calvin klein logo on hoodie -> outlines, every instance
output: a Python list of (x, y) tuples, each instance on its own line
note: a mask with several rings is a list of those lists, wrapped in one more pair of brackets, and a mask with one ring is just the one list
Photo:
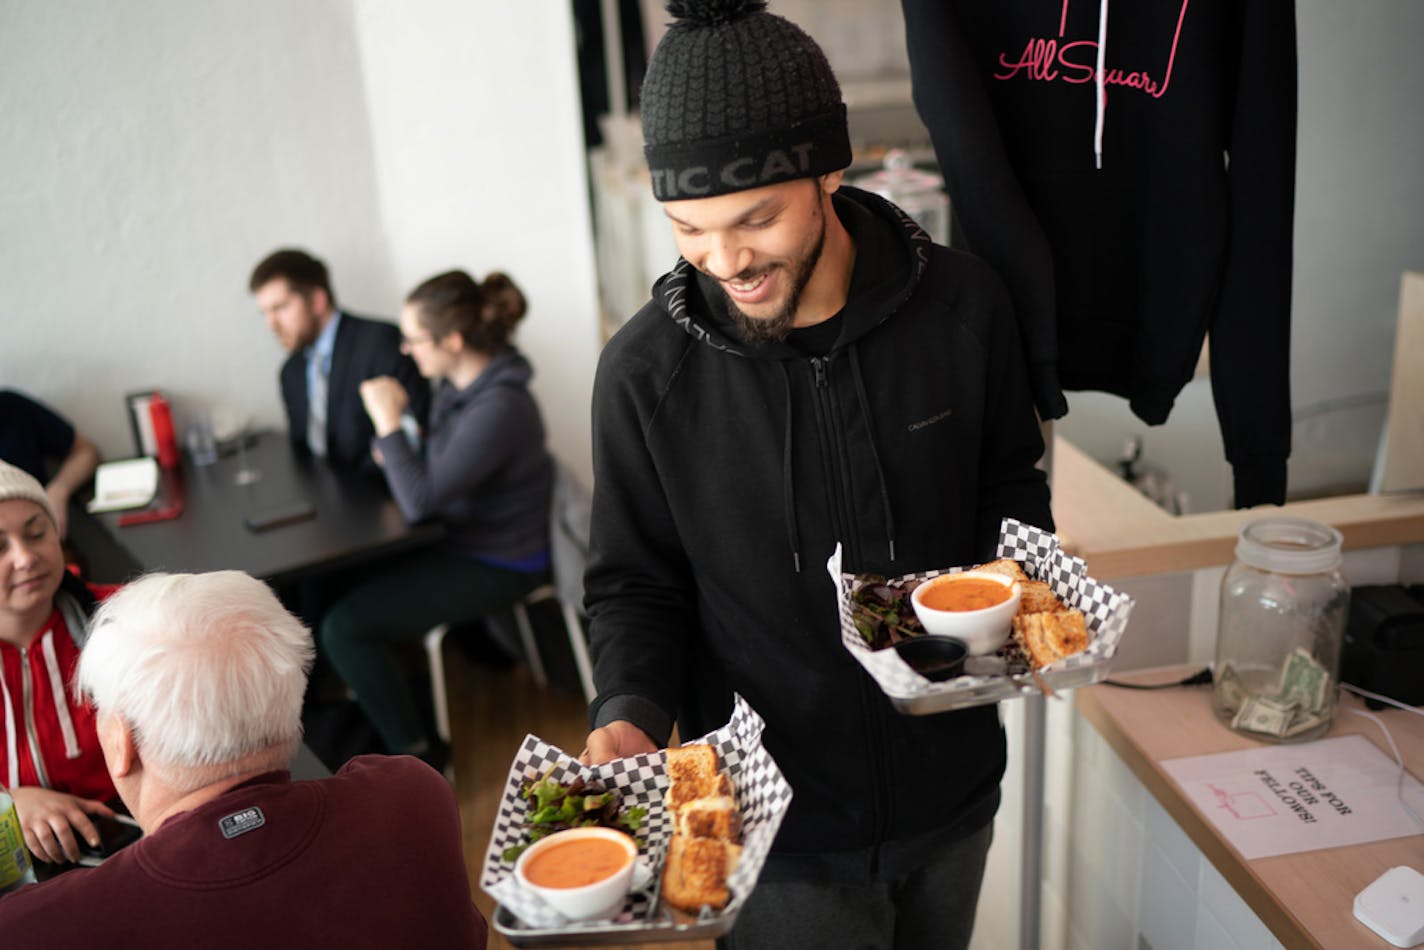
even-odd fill
[(922, 429), (944, 420), (952, 415), (953, 409), (948, 409), (926, 419), (915, 422), (908, 425), (907, 431), (914, 432)]
[[(1102, 18), (1099, 38), (1065, 41), (1066, 22), (1070, 0), (1063, 0), (1057, 37), (1030, 37), (1015, 60), (1010, 50), (999, 52), (998, 60), (1001, 70), (992, 74), (996, 80), (1007, 81), (1017, 78), (1046, 82), (1057, 81), (1073, 84), (1093, 83), (1096, 77), (1099, 45), (1105, 43), (1106, 20)], [(1104, 65), (1104, 85), (1118, 85), (1140, 90), (1155, 98), (1162, 98), (1170, 85), (1175, 57), (1189, 0), (1181, 0), (1175, 31), (1160, 77), (1147, 69), (1132, 70)]]

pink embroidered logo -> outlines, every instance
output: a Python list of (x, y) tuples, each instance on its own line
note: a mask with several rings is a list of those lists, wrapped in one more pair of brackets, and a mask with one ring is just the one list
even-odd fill
[[(1065, 41), (1066, 21), (1070, 0), (1062, 0), (1062, 9), (1057, 37), (1031, 37), (1015, 61), (1007, 51), (999, 53), (998, 61), (1003, 70), (993, 73), (995, 80), (1008, 81), (1020, 76), (1035, 81), (1060, 81), (1073, 84), (1091, 83), (1096, 79), (1097, 39)], [(1140, 90), (1155, 98), (1161, 98), (1169, 87), (1179, 39), (1189, 0), (1181, 0), (1180, 10), (1165, 67), (1159, 78), (1147, 69), (1131, 70), (1120, 67), (1105, 67), (1104, 85), (1117, 85)]]

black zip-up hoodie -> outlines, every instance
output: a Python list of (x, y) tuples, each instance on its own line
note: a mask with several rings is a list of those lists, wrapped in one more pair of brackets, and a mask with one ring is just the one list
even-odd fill
[(899, 209), (872, 195), (843, 186), (833, 202), (857, 247), (849, 301), (839, 314), (840, 334), (826, 356), (812, 357), (785, 343), (745, 344), (684, 259), (655, 285), (653, 299), (610, 341), (599, 361), (593, 404), (595, 486), (586, 592), (598, 695), (589, 713), (594, 726), (625, 718), (664, 743), (676, 717), (682, 737), (697, 737), (727, 721), (732, 690), (741, 693), (766, 720), (764, 742), (793, 787), (794, 799), (775, 845), (778, 852), (854, 854), (836, 871), (852, 878), (890, 874), (923, 858), (923, 848), (979, 830), (996, 810), (1006, 747), (994, 706), (922, 717), (900, 715), (841, 643), (834, 589), (824, 564), (839, 541), (847, 570), (893, 575), (968, 563), (991, 556), (1003, 515), (1051, 528), (1046, 480), (1035, 465), (1043, 450), (1008, 299), (998, 279), (978, 259), (937, 246)]
[(929, 130), (969, 247), (1002, 274), (1014, 301), (1045, 419), (1068, 411), (1051, 370), (1067, 390), (1100, 390), (1124, 397), (1135, 415), (1152, 426), (1163, 423), (1193, 372), (1209, 331), (1212, 391), (1227, 461), (1233, 466), (1235, 507), (1284, 502), (1291, 431), (1289, 372), (1296, 106), (1296, 35), (1292, 0), (1177, 0), (1173, 2), (1111, 3), (1106, 0), (902, 0), (916, 107)]

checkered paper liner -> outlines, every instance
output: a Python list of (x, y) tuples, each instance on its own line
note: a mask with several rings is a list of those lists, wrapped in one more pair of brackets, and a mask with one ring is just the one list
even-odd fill
[[(1061, 601), (1084, 612), (1091, 642), (1086, 650), (1040, 669), (1039, 676), (1051, 687), (1068, 689), (1105, 679), (1134, 604), (1131, 598), (1088, 576), (1085, 561), (1063, 552), (1055, 535), (1008, 517), (1002, 520), (996, 558), (1014, 558), (1031, 578), (1047, 582)], [(826, 565), (836, 585), (843, 644), (877, 682), (899, 711), (919, 715), (975, 706), (1037, 692), (1039, 688), (1032, 675), (963, 676), (935, 683), (917, 674), (893, 649), (871, 650), (853, 623), (850, 592), (856, 575), (841, 572), (841, 551), (839, 545)], [(899, 581), (920, 580), (969, 569), (965, 566), (906, 575), (891, 580)]]
[[(618, 759), (593, 767), (584, 766), (573, 757), (532, 735), (527, 735), (516, 754), (507, 779), (484, 862), (480, 885), (531, 933), (557, 931), (573, 938), (595, 937), (612, 929), (628, 942), (681, 939), (683, 930), (665, 909), (653, 909), (650, 894), (654, 886), (633, 894), (613, 921), (571, 922), (520, 886), (513, 873), (514, 863), (503, 859), (504, 850), (525, 842), (528, 804), (520, 793), (521, 785), (545, 774), (563, 784), (579, 777), (619, 791), (623, 807), (641, 806), (647, 809), (639, 834), (639, 857), (653, 872), (654, 885), (660, 876), (663, 859), (673, 828), (663, 802), (668, 786), (665, 751)], [(764, 721), (739, 694), (728, 724), (694, 742), (714, 745), (722, 768), (732, 781), (743, 823), (743, 851), (728, 881), (732, 897), (727, 907), (717, 913), (704, 908), (698, 922), (725, 925), (699, 929), (685, 937), (700, 939), (728, 929), (753, 888), (791, 800), (792, 790), (761, 741)], [(519, 927), (502, 933), (518, 944)]]

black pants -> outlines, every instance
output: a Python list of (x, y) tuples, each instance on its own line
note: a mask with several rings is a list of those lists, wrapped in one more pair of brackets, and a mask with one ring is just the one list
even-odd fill
[(335, 669), (356, 693), (359, 702), (391, 753), (407, 752), (428, 738), (411, 691), (391, 653), (396, 644), (419, 640), (435, 624), (469, 622), (514, 603), (549, 578), (547, 572), (527, 573), (500, 568), (445, 553), (428, 551), (406, 556), (349, 591), (322, 616), (319, 633), (321, 646)]
[[(979, 831), (946, 847), (935, 858), (899, 879), (856, 885), (781, 880), (761, 881), (741, 909), (732, 931), (718, 943), (725, 950), (959, 950), (969, 947), (978, 899), (992, 837), (992, 822)], [(767, 868), (777, 859), (774, 854), (769, 858)]]

